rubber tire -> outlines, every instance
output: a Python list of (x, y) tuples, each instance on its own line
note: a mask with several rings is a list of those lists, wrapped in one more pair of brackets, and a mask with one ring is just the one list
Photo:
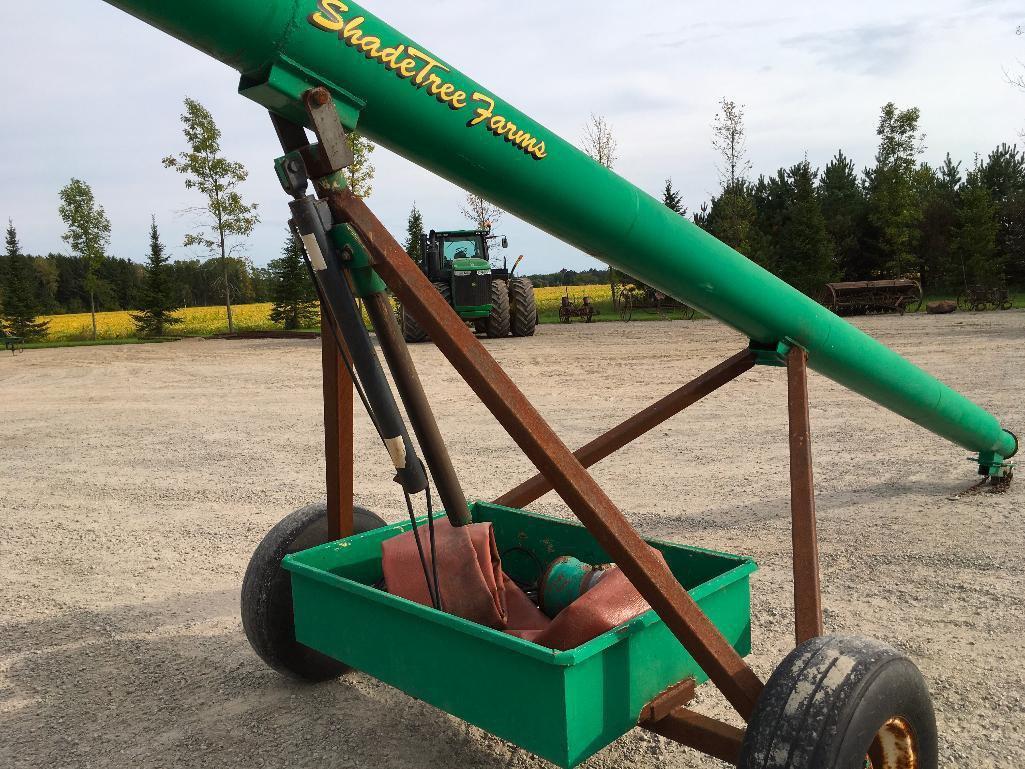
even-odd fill
[(401, 328), (404, 340), (408, 343), (419, 343), (426, 342), (429, 338), (427, 333), (410, 313), (401, 305), (398, 311), (399, 324)]
[[(254, 651), (267, 665), (290, 678), (311, 682), (319, 682), (337, 678), (349, 670), (348, 666), (298, 643), (295, 639), (290, 574), (280, 566), (284, 556), (328, 542), (326, 502), (318, 502), (292, 512), (270, 530), (255, 550), (246, 571), (241, 590), (241, 614), (243, 629)], [(354, 533), (362, 533), (386, 525), (385, 521), (370, 511), (360, 507), (354, 507)]]
[(536, 328), (538, 314), (532, 282), (527, 277), (511, 278), (508, 286), (511, 311), (511, 332), (514, 337), (525, 337), (534, 335)]
[(862, 769), (874, 737), (889, 719), (898, 715), (910, 724), (918, 740), (918, 769), (938, 769), (938, 752), (935, 716), (926, 684), (915, 663), (893, 647), (872, 639), (853, 636), (824, 636), (804, 643), (788, 655), (771, 676), (757, 704), (745, 736), (738, 769)]
[(491, 286), (491, 312), (486, 320), (485, 333), (488, 338), (504, 338), (510, 335), (510, 304), (508, 288), (505, 281), (499, 280), (493, 280)]

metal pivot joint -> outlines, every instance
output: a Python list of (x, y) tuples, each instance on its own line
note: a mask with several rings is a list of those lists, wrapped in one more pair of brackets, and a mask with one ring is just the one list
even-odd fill
[[(453, 525), (460, 526), (471, 522), (468, 506), (449, 454), (409, 352), (403, 340), (383, 282), (374, 270), (370, 254), (351, 227), (335, 218), (325, 202), (303, 195), (290, 204), (297, 222), (302, 215), (308, 226), (300, 231), (315, 277), (332, 312), (337, 301), (341, 321), (356, 338), (360, 354), (373, 358), (363, 362), (369, 376), (359, 375), (369, 399), (380, 402), (389, 418), (388, 428), (378, 420), (382, 436), (398, 472), (396, 478), (410, 494), (428, 488), (424, 469), (411, 444), (388, 383), (383, 374), (352, 292), (364, 299), (367, 312), (447, 514)], [(283, 188), (295, 197), (297, 189), (304, 192), (310, 177), (320, 196), (347, 189), (344, 168), (354, 160), (329, 92), (320, 87), (306, 92), (302, 98), (320, 143), (310, 145), (302, 128), (271, 114), (283, 147), (289, 152), (274, 164)], [(359, 371), (360, 367), (354, 350), (353, 359)], [(409, 457), (409, 466), (399, 464)]]

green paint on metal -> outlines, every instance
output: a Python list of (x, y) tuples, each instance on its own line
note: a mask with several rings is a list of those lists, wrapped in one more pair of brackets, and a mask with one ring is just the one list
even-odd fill
[[(643, 707), (666, 687), (693, 675), (701, 682), (707, 679), (653, 610), (571, 651), (555, 651), (405, 600), (371, 587), (381, 579), (381, 541), (410, 529), (409, 523), (391, 526), (288, 556), (283, 565), (291, 574), (297, 640), (564, 767), (572, 767), (633, 728)], [(676, 577), (742, 655), (750, 652), (750, 574), (757, 569), (752, 559), (654, 540)], [(536, 581), (541, 567), (563, 554), (594, 564), (611, 560), (580, 524), (485, 503), (471, 505), (473, 521), (492, 521), (505, 568), (515, 580)]]
[(347, 225), (337, 225), (330, 230), (329, 235), (343, 256), (343, 265), (350, 273), (355, 292), (360, 298), (387, 291), (387, 286), (372, 267), (372, 261), (367, 251), (352, 229)]
[(461, 318), (466, 319), (478, 319), (490, 317), (491, 312), (491, 305), (485, 305), (483, 306), (454, 306), (454, 309)]
[(786, 341), (766, 344), (750, 340), (749, 349), (754, 353), (756, 365), (760, 365), (778, 367), (784, 367), (787, 365), (786, 358), (793, 346), (792, 342)]
[(304, 120), (299, 98), (306, 88), (322, 84), (333, 92), (343, 122), (372, 140), (710, 316), (714, 316), (765, 346), (788, 338), (806, 350), (813, 369), (967, 449), (1010, 457), (1017, 451), (1017, 442), (995, 417), (669, 209), (658, 200), (623, 179), (355, 3), (347, 0), (175, 0), (107, 0), (242, 72), (241, 93), (297, 122)]

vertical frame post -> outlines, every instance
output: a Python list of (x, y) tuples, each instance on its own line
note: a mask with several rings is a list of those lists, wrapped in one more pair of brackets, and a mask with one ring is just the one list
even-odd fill
[(328, 314), (321, 309), (321, 350), (323, 377), (324, 420), (328, 530), (329, 540), (336, 540), (352, 535), (353, 528), (353, 383), (340, 355), (338, 337)]
[(795, 636), (797, 645), (824, 634), (812, 464), (809, 404), (807, 381), (807, 353), (795, 345), (787, 355), (790, 468), (795, 616)]

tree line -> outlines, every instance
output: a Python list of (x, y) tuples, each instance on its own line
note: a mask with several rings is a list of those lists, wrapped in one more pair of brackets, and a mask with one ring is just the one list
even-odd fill
[[(244, 165), (225, 158), (220, 147), (221, 134), (210, 112), (200, 103), (187, 97), (181, 120), (187, 149), (162, 159), (164, 167), (182, 174), (185, 188), (196, 195), (199, 204), (186, 211), (196, 217), (197, 227), (185, 237), (182, 246), (204, 250), (209, 257), (170, 260), (160, 236), (156, 217), (151, 217), (149, 254), (139, 261), (110, 254), (111, 223), (87, 182), (73, 178), (58, 193), (60, 217), (67, 228), (62, 237), (69, 246), (70, 254), (29, 255), (21, 248), (14, 222), (8, 221), (4, 252), (0, 256), (0, 333), (32, 339), (46, 335), (46, 324), (36, 321), (39, 315), (90, 312), (95, 339), (97, 311), (131, 310), (140, 335), (160, 336), (179, 322), (173, 314), (184, 307), (224, 304), (229, 333), (233, 331), (232, 303), (274, 302), (271, 319), (291, 329), (315, 322), (316, 292), (303, 264), (301, 248), (290, 232), (285, 233), (281, 256), (263, 268), (254, 266), (245, 254), (246, 241), (259, 221), (257, 206), (244, 200), (238, 187), (249, 177)], [(374, 145), (353, 132), (348, 137), (356, 161), (346, 171), (352, 189), (363, 198), (370, 194), (374, 170), (369, 158)]]
[[(949, 153), (938, 167), (923, 161), (925, 135), (920, 129), (921, 112), (913, 107), (902, 109), (890, 102), (882, 107), (877, 127), (878, 148), (873, 163), (858, 171), (855, 162), (840, 149), (823, 168), (814, 167), (807, 157), (770, 175), (751, 178), (752, 165), (747, 154), (743, 106), (724, 98), (712, 126), (712, 145), (719, 158), (720, 191), (689, 216), (699, 226), (808, 295), (817, 295), (827, 281), (914, 278), (930, 293), (956, 292), (969, 285), (1025, 287), (1025, 152), (1006, 142), (966, 163), (954, 160)], [(610, 168), (615, 158), (615, 141), (604, 118), (593, 116), (583, 139), (584, 151)], [(661, 193), (665, 205), (685, 217), (689, 214), (670, 177)], [(632, 277), (612, 272), (613, 283), (636, 282)]]

